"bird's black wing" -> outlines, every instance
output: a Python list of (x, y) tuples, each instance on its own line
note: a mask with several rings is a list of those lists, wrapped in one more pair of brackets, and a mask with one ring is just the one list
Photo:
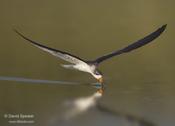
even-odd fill
[(48, 47), (44, 45), (42, 45), (26, 37), (16, 30), (14, 29), (15, 32), (23, 38), (28, 41), (35, 46), (43, 50), (44, 51), (45, 51), (51, 54), (64, 60), (71, 63), (76, 64), (85, 63), (87, 62), (82, 59), (69, 53), (65, 52), (55, 49)]
[(120, 54), (129, 52), (133, 50), (143, 46), (149, 43), (155, 39), (165, 30), (166, 26), (167, 25), (163, 25), (163, 26), (157, 29), (157, 30), (143, 38), (124, 48), (120, 50), (115, 51), (111, 53), (98, 58), (94, 61), (92, 61), (98, 64), (103, 61), (108, 59), (114, 56), (120, 55)]

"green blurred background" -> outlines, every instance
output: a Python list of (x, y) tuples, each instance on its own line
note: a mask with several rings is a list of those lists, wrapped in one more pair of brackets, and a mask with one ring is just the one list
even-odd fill
[[(75, 71), (65, 70), (58, 65), (64, 62), (48, 54), (47, 54), (32, 46), (19, 37), (12, 29), (15, 28), (30, 38), (46, 45), (75, 54), (85, 59), (93, 59), (104, 54), (125, 46), (141, 38), (155, 30), (163, 24), (168, 24), (166, 31), (157, 39), (152, 43), (131, 53), (119, 56), (103, 63), (100, 67), (105, 76), (107, 89), (101, 102), (111, 108), (135, 115), (145, 118), (158, 125), (163, 126), (174, 126), (175, 108), (174, 110), (175, 102), (175, 76), (175, 61), (174, 57), (175, 51), (174, 37), (175, 29), (175, 19), (174, 15), (175, 9), (175, 2), (172, 0), (129, 0), (122, 1), (112, 0), (38, 0), (0, 0), (0, 76), (16, 76), (40, 79), (59, 80), (87, 82), (94, 82), (95, 80), (88, 74)], [(42, 125), (43, 126), (47, 125), (48, 119), (59, 112), (59, 106), (64, 100), (78, 97), (91, 95), (95, 91), (92, 87), (76, 86), (42, 85), (33, 85), (15, 82), (10, 82), (0, 81), (0, 115), (0, 119), (3, 126), (8, 125), (7, 120), (2, 116), (6, 113), (27, 113), (35, 115), (36, 126)]]

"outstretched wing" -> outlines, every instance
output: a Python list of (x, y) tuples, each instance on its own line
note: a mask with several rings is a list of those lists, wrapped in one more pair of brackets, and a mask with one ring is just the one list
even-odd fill
[(51, 54), (64, 60), (71, 63), (76, 64), (85, 63), (87, 62), (82, 59), (69, 53), (65, 52), (55, 49), (48, 47), (44, 45), (42, 45), (26, 37), (22, 34), (16, 30), (14, 30), (16, 33), (26, 40), (30, 42), (30, 43), (44, 51), (45, 51)]
[(155, 39), (165, 30), (166, 26), (167, 25), (163, 25), (163, 26), (157, 29), (157, 30), (143, 38), (124, 48), (120, 50), (115, 51), (111, 53), (98, 58), (94, 61), (95, 63), (99, 64), (101, 62), (114, 56), (120, 55), (120, 54), (129, 52), (133, 50), (143, 46), (149, 43)]

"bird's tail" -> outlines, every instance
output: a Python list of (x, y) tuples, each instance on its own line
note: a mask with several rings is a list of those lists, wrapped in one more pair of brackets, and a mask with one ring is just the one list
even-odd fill
[(61, 64), (61, 66), (67, 69), (76, 69), (73, 67), (75, 66), (71, 64), (67, 65), (68, 64), (64, 65), (66, 64)]

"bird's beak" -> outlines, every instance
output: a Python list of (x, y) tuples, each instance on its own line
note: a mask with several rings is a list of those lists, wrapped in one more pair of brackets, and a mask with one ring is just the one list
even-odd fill
[(102, 77), (98, 79), (98, 82), (103, 83), (103, 78)]
[(101, 88), (97, 90), (98, 93), (103, 94), (104, 90)]

